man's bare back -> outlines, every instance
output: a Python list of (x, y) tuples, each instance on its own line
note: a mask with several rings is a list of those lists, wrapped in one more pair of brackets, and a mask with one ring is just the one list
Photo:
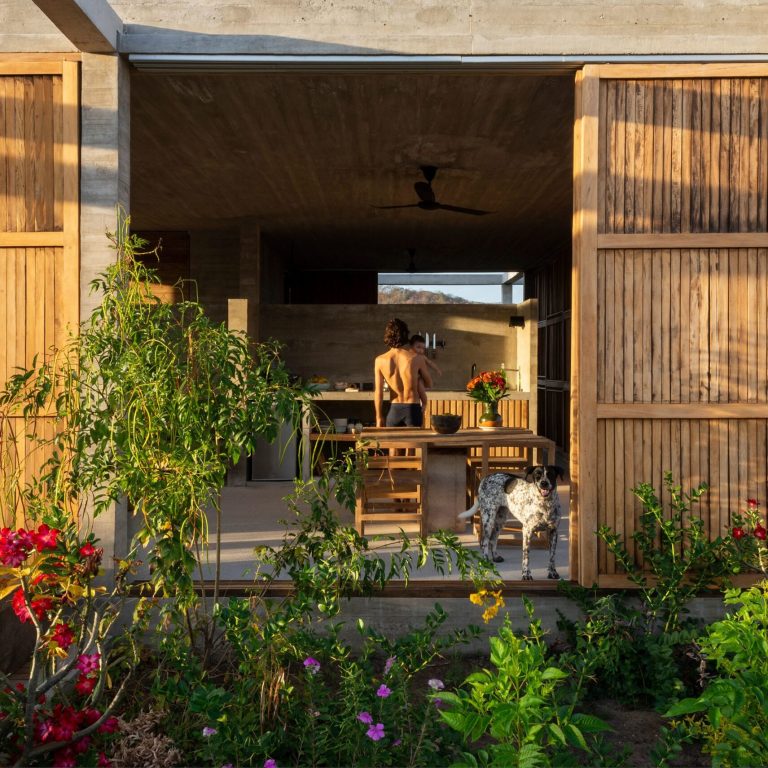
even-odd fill
[(420, 405), (419, 384), (420, 377), (426, 387), (432, 387), (432, 382), (430, 374), (423, 357), (406, 348), (394, 348), (375, 358), (375, 394), (376, 420), (377, 426), (384, 426), (384, 420), (382, 412), (383, 392), (383, 385), (385, 381), (390, 388), (390, 402), (394, 404), (411, 404)]

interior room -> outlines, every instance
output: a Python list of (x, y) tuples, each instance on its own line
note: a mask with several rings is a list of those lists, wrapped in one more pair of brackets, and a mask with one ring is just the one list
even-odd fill
[[(515, 372), (513, 390), (505, 402), (505, 426), (525, 428), (552, 441), (567, 475), (559, 490), (565, 514), (560, 528), (559, 571), (567, 578), (567, 477), (572, 158), (574, 88), (572, 75), (334, 71), (215, 72), (136, 69), (131, 80), (131, 212), (133, 229), (163, 247), (157, 267), (169, 301), (180, 295), (176, 283), (184, 279), (184, 293), (200, 300), (213, 318), (261, 339), (275, 338), (284, 344), (285, 362), (298, 376), (326, 378), (329, 390), (316, 397), (315, 421), (333, 430), (334, 419), (367, 426), (373, 421), (373, 358), (384, 351), (383, 326), (393, 316), (402, 317), (412, 330), (434, 333), (430, 356), (443, 371), (431, 392), (426, 427), (431, 413), (460, 412), (467, 427), (476, 417), (464, 390), (473, 370), (507, 369)], [(314, 468), (298, 460), (286, 434), (277, 462), (269, 448), (234, 471), (223, 498), (226, 579), (242, 579), (255, 544), (279, 542), (286, 509), (280, 500), (292, 488), (292, 477), (311, 474)], [(377, 304), (379, 272), (520, 272), (525, 274), (525, 300), (516, 304)], [(502, 571), (505, 578), (519, 579), (519, 550), (509, 549)], [(492, 447), (491, 457), (519, 459), (512, 472), (522, 468), (523, 451)], [(531, 551), (534, 578), (544, 578), (546, 550)], [(471, 467), (474, 448), (468, 452), (467, 504), (479, 475)], [(296, 439), (308, 445), (319, 442), (315, 425)], [(459, 526), (464, 541), (477, 544), (470, 526)], [(446, 511), (446, 521), (466, 508), (462, 497), (458, 509)]]

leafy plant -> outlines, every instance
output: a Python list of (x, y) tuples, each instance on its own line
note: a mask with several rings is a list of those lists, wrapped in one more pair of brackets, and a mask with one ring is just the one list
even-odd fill
[(764, 764), (768, 746), (768, 581), (745, 590), (727, 590), (724, 600), (726, 604), (740, 606), (734, 613), (709, 627), (700, 642), (701, 651), (712, 676), (699, 697), (684, 699), (671, 707), (665, 716), (673, 719), (672, 730), (682, 738), (697, 738), (703, 740), (705, 750), (711, 754), (713, 766), (752, 766)]
[[(218, 602), (221, 558), (219, 493), (225, 481), (228, 467), (261, 438), (273, 440), (284, 421), (297, 427), (310, 393), (292, 380), (280, 358), (277, 344), (250, 344), (247, 338), (209, 320), (200, 304), (189, 300), (170, 305), (155, 298), (151, 288), (157, 276), (137, 259), (146, 243), (130, 233), (130, 219), (120, 215), (115, 235), (109, 235), (116, 253), (115, 263), (91, 285), (101, 296), (100, 304), (66, 347), (52, 352), (41, 365), (12, 377), (2, 401), (9, 413), (28, 416), (28, 432), (52, 454), (42, 479), (52, 504), (63, 507), (75, 499), (82, 509), (96, 515), (123, 497), (142, 522), (134, 543), (150, 565), (149, 579), (154, 593), (175, 598), (171, 607), (190, 634), (190, 643), (207, 655), (213, 646), (215, 625), (208, 613), (208, 596)], [(32, 422), (36, 412), (56, 415), (58, 428), (53, 438), (45, 435), (46, 424)], [(214, 547), (209, 547), (207, 509), (215, 509), (217, 531)], [(212, 559), (213, 587), (208, 590), (205, 569)], [(18, 503), (32, 504), (37, 496), (23, 495)]]
[(768, 576), (768, 546), (766, 542), (767, 530), (765, 526), (765, 517), (760, 511), (760, 503), (755, 499), (747, 499), (745, 508), (739, 513), (735, 513), (732, 517), (732, 526), (729, 536), (726, 540), (735, 562), (734, 572), (744, 569), (751, 571), (756, 571)]
[(446, 708), (439, 711), (443, 720), (469, 743), (482, 740), (489, 745), (472, 754), (467, 751), (456, 765), (464, 766), (533, 767), (571, 763), (570, 750), (579, 750), (595, 758), (596, 754), (590, 744), (595, 735), (608, 729), (608, 725), (597, 717), (576, 712), (575, 707), (585, 676), (582, 671), (573, 681), (565, 670), (549, 662), (540, 621), (533, 619), (533, 606), (524, 598), (525, 608), (530, 620), (529, 633), (523, 636), (511, 631), (508, 615), (497, 636), (491, 638), (491, 664), (496, 668), (471, 674), (465, 681), (465, 687), (455, 692), (441, 692), (439, 696)]
[(596, 696), (616, 699), (629, 706), (665, 706), (686, 691), (681, 677), (680, 662), (684, 655), (683, 648), (692, 641), (696, 634), (694, 628), (665, 633), (651, 632), (644, 615), (625, 593), (599, 594), (595, 591), (571, 585), (564, 585), (559, 589), (578, 603), (584, 613), (584, 620), (576, 622), (566, 619), (561, 612), (557, 628), (565, 632), (568, 649), (562, 653), (559, 663), (576, 668), (584, 667), (593, 684), (587, 689)]
[(648, 628), (652, 629), (659, 623), (664, 632), (680, 629), (687, 605), (696, 594), (716, 583), (722, 583), (732, 570), (727, 559), (723, 557), (723, 540), (719, 536), (710, 542), (702, 520), (691, 513), (691, 507), (707, 490), (707, 484), (702, 484), (688, 493), (682, 492), (681, 487), (674, 484), (671, 473), (665, 472), (664, 483), (671, 499), (671, 513), (666, 513), (651, 484), (641, 483), (632, 490), (643, 505), (639, 528), (632, 535), (641, 557), (640, 563), (628, 552), (619, 535), (606, 526), (600, 526), (598, 534), (632, 582), (637, 586)]

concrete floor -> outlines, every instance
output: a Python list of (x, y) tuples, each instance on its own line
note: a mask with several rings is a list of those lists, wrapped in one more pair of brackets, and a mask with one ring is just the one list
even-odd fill
[[(279, 546), (286, 528), (280, 520), (290, 521), (292, 514), (283, 499), (293, 491), (293, 482), (258, 482), (242, 487), (226, 487), (222, 495), (222, 574), (225, 579), (236, 580), (249, 579), (253, 574), (253, 548), (259, 545)], [(568, 556), (568, 511), (569, 489), (568, 485), (559, 485), (558, 489), (564, 516), (560, 523), (556, 565), (560, 578), (569, 579)], [(497, 566), (504, 580), (520, 580), (521, 551), (518, 545), (500, 545), (499, 552), (506, 560)], [(530, 564), (534, 579), (546, 580), (548, 549), (531, 547)], [(456, 573), (442, 576), (429, 566), (413, 573), (413, 579), (457, 579)], [(468, 523), (465, 532), (458, 535), (462, 543), (475, 550), (479, 549), (475, 536)], [(366, 535), (371, 536), (377, 533), (397, 533), (396, 528), (383, 524), (366, 526)], [(342, 522), (353, 525), (354, 515), (346, 510), (338, 509)], [(409, 534), (416, 532), (416, 526), (407, 524), (402, 527)], [(215, 534), (215, 519), (211, 517), (210, 533), (212, 540)], [(394, 547), (383, 545), (380, 551), (385, 554)]]

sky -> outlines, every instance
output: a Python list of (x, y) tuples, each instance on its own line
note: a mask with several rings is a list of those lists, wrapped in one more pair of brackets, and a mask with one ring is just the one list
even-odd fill
[[(470, 301), (488, 303), (501, 303), (501, 286), (497, 285), (469, 285), (465, 286), (457, 285), (425, 285), (410, 285), (402, 287), (412, 290), (419, 290), (438, 291), (470, 300)], [(513, 303), (523, 302), (523, 286), (515, 286), (513, 290)]]

